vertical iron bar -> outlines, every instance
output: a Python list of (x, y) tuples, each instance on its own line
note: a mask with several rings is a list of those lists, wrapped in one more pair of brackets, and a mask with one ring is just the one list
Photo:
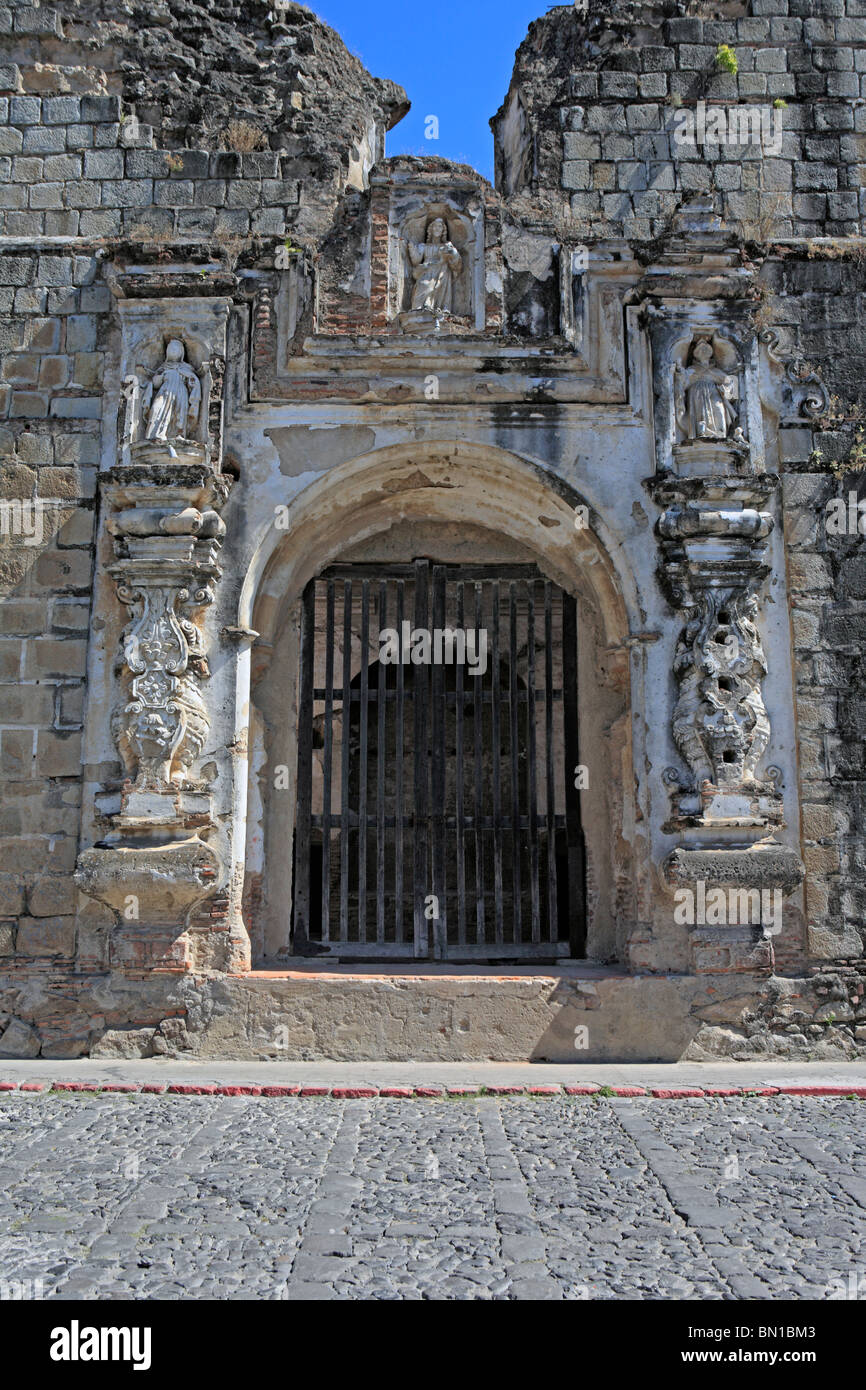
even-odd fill
[(535, 663), (535, 583), (531, 578), (526, 584), (527, 602), (527, 728), (529, 829), (531, 916), (531, 938), (534, 945), (540, 943), (539, 845), (538, 840), (538, 802), (537, 779)]
[(323, 773), (322, 864), (321, 919), (321, 941), (327, 943), (330, 939), (330, 850), (333, 746), (333, 713), (335, 594), (335, 582), (330, 578), (327, 582), (326, 617), (325, 621), (326, 635), (324, 738)]
[[(483, 814), (483, 767), (482, 763), (483, 747), (484, 693), (483, 676), (475, 679), (473, 702), (474, 755), (473, 759), (474, 781), (474, 834), (476, 913), (476, 945), (485, 944), (484, 861), (484, 831), (481, 823)], [(477, 632), (482, 632), (484, 620), (482, 583), (475, 583), (475, 623)]]
[[(432, 863), (433, 893), (436, 899), (437, 916), (433, 920), (434, 959), (445, 959), (447, 944), (447, 895), (445, 857), (445, 774), (446, 760), (445, 737), (446, 721), (445, 716), (446, 694), (443, 639), (443, 649), (437, 661), (435, 648), (431, 651), (432, 673), (432, 725), (431, 729), (432, 801)], [(445, 592), (446, 572), (444, 566), (433, 566), (433, 588), (432, 619), (433, 641), (437, 631), (441, 633), (445, 627)]]
[(545, 694), (546, 814), (547, 849), (548, 909), (548, 925), (549, 941), (556, 942), (558, 938), (557, 870), (556, 863), (556, 794), (554, 760), (553, 648), (552, 589), (550, 580), (544, 582), (545, 666), (544, 674)]
[(369, 706), (369, 601), (370, 581), (364, 578), (362, 585), (360, 717), (360, 746), (358, 832), (358, 940), (363, 944), (367, 939), (366, 921), (367, 915), (367, 795)]
[(387, 582), (381, 579), (379, 587), (378, 629), (380, 656), (378, 664), (377, 711), (377, 746), (376, 750), (377, 800), (376, 846), (377, 852), (376, 917), (376, 943), (383, 943), (385, 938), (385, 769), (386, 752), (385, 743), (386, 684), (385, 680), (386, 668), (381, 659), (381, 631), (387, 624)]
[(351, 722), (351, 642), (353, 597), (351, 580), (344, 580), (344, 608), (342, 664), (341, 775), (341, 808), (340, 823), (341, 829), (340, 852), (340, 942), (348, 942), (349, 876), (349, 852), (350, 848), (349, 803)]
[(566, 773), (566, 823), (568, 854), (569, 937), (572, 956), (581, 957), (585, 954), (586, 932), (585, 868), (585, 847), (581, 819), (581, 804), (580, 793), (575, 784), (577, 769), (580, 763), (578, 720), (578, 685), (577, 608), (576, 601), (571, 595), (563, 594), (562, 605), (563, 651), (563, 700)]
[[(455, 809), (456, 821), (458, 944), (465, 945), (466, 939), (464, 788), (464, 663), (458, 663), (456, 671), (455, 750)], [(456, 587), (456, 627), (458, 632), (464, 631), (465, 614), (464, 583), (459, 581)], [(472, 679), (477, 682), (479, 677), (473, 674)], [(478, 640), (476, 636), (476, 653)]]
[(297, 805), (295, 835), (295, 881), (293, 930), (295, 950), (303, 949), (309, 940), (310, 914), (310, 852), (312, 784), (312, 722), (314, 675), (315, 617), (315, 580), (311, 580), (305, 589), (302, 602), (300, 656), (300, 685), (298, 741)]
[(500, 605), (500, 584), (496, 580), (492, 586), (492, 636), (491, 643), (492, 665), (492, 730), (493, 800), (494, 882), (495, 939), (497, 946), (504, 943), (503, 922), (502, 815), (501, 780), (501, 697), (499, 643)]
[[(404, 940), (403, 906), (404, 838), (403, 818), (404, 814), (403, 782), (404, 770), (404, 667), (401, 659), (396, 667), (395, 738), (396, 772), (395, 795), (395, 941), (401, 944)], [(399, 578), (396, 582), (396, 627), (399, 638), (399, 651), (402, 659), (402, 640), (404, 613), (404, 580)]]
[(509, 702), (510, 726), (509, 731), (511, 774), (511, 836), (513, 937), (514, 943), (520, 943), (522, 938), (521, 868), (519, 757), (518, 739), (519, 733), (518, 687), (517, 680), (517, 593), (516, 582), (509, 583)]
[[(429, 741), (428, 714), (428, 666), (413, 663), (414, 723), (414, 882), (413, 887), (415, 955), (426, 957), (428, 953), (428, 926), (425, 909), (429, 886), (427, 823), (429, 812)], [(415, 561), (415, 584), (414, 629), (429, 630), (429, 586), (428, 561)]]

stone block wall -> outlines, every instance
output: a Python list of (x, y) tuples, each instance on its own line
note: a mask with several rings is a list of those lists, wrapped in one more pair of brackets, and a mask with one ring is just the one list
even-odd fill
[[(858, 956), (862, 949), (866, 903), (866, 781), (863, 650), (866, 612), (866, 522), (861, 522), (866, 508), (857, 504), (866, 494), (866, 459), (862, 445), (866, 421), (866, 259), (856, 246), (847, 257), (826, 259), (788, 256), (767, 259), (761, 277), (769, 292), (765, 306), (807, 370), (818, 371), (830, 390), (827, 406), (808, 429), (781, 430), (784, 511), (796, 683), (807, 912), (812, 948), (828, 954)], [(831, 523), (843, 505), (847, 527), (841, 531)]]
[[(866, 107), (857, 104), (866, 93), (866, 3), (862, 0), (753, 0), (747, 3), (664, 6), (657, 3), (589, 0), (588, 6), (559, 6), (534, 23), (519, 50), (510, 95), (492, 123), (500, 138), (497, 181), (508, 191), (535, 197), (563, 221), (577, 223), (591, 236), (620, 236), (647, 241), (665, 235), (685, 195), (713, 195), (725, 222), (747, 238), (858, 234), (865, 226)], [(712, 112), (726, 122), (745, 107), (763, 111), (763, 139), (739, 145), (699, 137), (699, 129), (712, 135)], [(692, 121), (696, 140), (688, 144), (676, 137)]]
[(47, 961), (74, 957), (76, 892), (72, 879), (77, 854), (81, 799), (81, 752), (95, 524), (96, 477), (100, 456), (105, 315), (111, 301), (108, 287), (97, 282), (99, 260), (84, 246), (37, 249), (25, 239), (0, 255), (0, 581), (3, 595), (0, 611), (0, 898), (4, 922), (0, 950)]

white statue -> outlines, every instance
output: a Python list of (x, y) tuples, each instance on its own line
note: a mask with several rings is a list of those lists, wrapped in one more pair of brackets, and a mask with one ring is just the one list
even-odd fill
[(703, 337), (693, 347), (691, 366), (685, 370), (678, 364), (675, 374), (676, 404), (677, 422), (688, 440), (726, 440), (732, 432), (735, 439), (741, 438), (741, 431), (736, 427), (738, 416), (735, 404), (738, 386), (737, 379), (715, 363), (716, 355), (713, 344)]
[(425, 243), (406, 242), (414, 282), (411, 303), (412, 310), (422, 310), (434, 314), (450, 313), (453, 309), (454, 280), (462, 265), (460, 253), (448, 238), (448, 231), (444, 218), (436, 217), (428, 225)]
[(163, 442), (190, 438), (196, 429), (201, 401), (201, 386), (198, 376), (189, 364), (184, 361), (185, 353), (184, 343), (174, 338), (168, 343), (164, 362), (145, 387), (141, 404), (142, 412), (147, 414), (146, 439)]

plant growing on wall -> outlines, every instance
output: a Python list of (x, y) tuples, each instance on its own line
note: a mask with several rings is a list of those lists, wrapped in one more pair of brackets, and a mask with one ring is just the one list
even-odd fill
[(721, 70), (735, 75), (738, 71), (738, 61), (735, 53), (728, 44), (719, 44), (715, 56), (715, 63)]

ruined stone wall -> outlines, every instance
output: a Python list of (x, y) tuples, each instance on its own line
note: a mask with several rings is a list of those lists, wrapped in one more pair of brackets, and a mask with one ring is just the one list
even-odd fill
[[(515, 359), (484, 369), (497, 431), (534, 412), (559, 468), (558, 398), (575, 372), (549, 366), (576, 324), (562, 308), (561, 244), (590, 246), (599, 266), (620, 265), (648, 322), (670, 288), (664, 256), (677, 237), (684, 266), (695, 255), (693, 301), (738, 298), (737, 322), (763, 341), (790, 396), (777, 431), (794, 664), (805, 903), (774, 944), (777, 980), (757, 1003), (754, 984), (731, 984), (725, 950), (708, 945), (725, 997), (711, 1004), (689, 992), (694, 1054), (775, 1052), (800, 1056), (864, 1045), (862, 948), (866, 885), (866, 775), (862, 653), (866, 581), (862, 533), (827, 530), (827, 503), (864, 492), (866, 266), (862, 242), (866, 156), (866, 3), (862, 0), (769, 0), (561, 6), (532, 24), (495, 127), (499, 199), (476, 173), (440, 161), (396, 160), (379, 169), (386, 131), (407, 107), (401, 89), (369, 76), (331, 31), (300, 6), (78, 3), (60, 8), (0, 2), (0, 503), (0, 802), (0, 1024), (3, 1052), (79, 1054), (104, 1030), (120, 1030), (119, 1049), (184, 1047), (182, 1015), (200, 1039), (217, 1006), (194, 978), (168, 982), (132, 972), (106, 990), (106, 909), (80, 911), (74, 871), (84, 824), (105, 833), (110, 822), (81, 803), (85, 784), (119, 797), (124, 774), (119, 758), (82, 767), (88, 644), (116, 668), (122, 617), (104, 570), (114, 551), (106, 533), (95, 564), (99, 473), (117, 462), (121, 303), (151, 293), (177, 298), (222, 297), (232, 312), (225, 395), (244, 405), (251, 341), (259, 399), (393, 403), (414, 398), (401, 367), (385, 382), (372, 375), (277, 370), (277, 321), (291, 320), (290, 353), (303, 354), (314, 306), (278, 304), (273, 254), (288, 242), (301, 295), (316, 275), (318, 326), (335, 337), (389, 332), (388, 200), (414, 177), (484, 214), (483, 323)], [(781, 147), (675, 142), (674, 132), (699, 104), (764, 107)], [(618, 360), (624, 313), (613, 288), (593, 324), (594, 350)], [(711, 278), (720, 261), (699, 262), (710, 231), (728, 234), (726, 280)], [(200, 938), (226, 914), (230, 884), (202, 908)], [(550, 377), (527, 379), (538, 368), (516, 351), (544, 339)], [(464, 406), (474, 366), (446, 381), (442, 385)], [(349, 425), (351, 442), (322, 468), (363, 453)], [(513, 400), (496, 400), (499, 376), (517, 379)], [(228, 572), (224, 588), (235, 603), (244, 575)], [(94, 582), (111, 597), (92, 607)], [(284, 475), (304, 473), (305, 452)], [(655, 545), (640, 494), (648, 548)], [(620, 387), (604, 378), (597, 399)], [(637, 966), (657, 969), (650, 948)]]
[[(804, 924), (791, 912), (773, 946), (779, 975), (816, 974), (813, 984), (779, 986), (768, 1005), (753, 1013), (735, 999), (704, 1014), (706, 1050), (777, 1051), (786, 1056), (864, 1041), (862, 957), (864, 936), (863, 585), (862, 534), (857, 534), (857, 500), (863, 496), (866, 358), (864, 242), (866, 125), (860, 100), (866, 90), (866, 9), (861, 0), (753, 0), (749, 3), (667, 5), (591, 0), (585, 5), (556, 7), (533, 24), (520, 48), (509, 93), (492, 123), (497, 145), (497, 183), (510, 207), (590, 246), (624, 237), (639, 256), (652, 260), (674, 233), (707, 230), (712, 223), (735, 234), (753, 305), (749, 317), (786, 383), (786, 407), (776, 422), (794, 658), (802, 849), (806, 872)], [(761, 121), (761, 137), (738, 143), (727, 138), (733, 111)], [(854, 516), (846, 535), (828, 529), (828, 508), (842, 498)], [(841, 961), (841, 973), (814, 965), (815, 957)], [(808, 409), (795, 409), (794, 394), (803, 398), (812, 383)], [(662, 280), (652, 305), (670, 291)]]
[[(863, 172), (866, 155), (866, 109), (855, 104), (866, 91), (866, 6), (862, 0), (763, 0), (667, 5), (628, 0), (589, 0), (588, 6), (560, 6), (533, 23), (520, 49), (508, 98), (492, 123), (499, 136), (497, 184), (567, 223), (574, 221), (590, 235), (648, 240), (665, 235), (685, 196), (712, 195), (726, 223), (745, 237), (851, 235), (863, 230), (866, 213)], [(699, 102), (726, 121), (732, 108), (762, 108), (765, 122), (764, 149), (755, 143), (739, 148), (712, 138), (712, 123), (700, 125), (710, 139), (699, 138)], [(676, 135), (694, 118), (695, 140), (679, 142)]]
[(857, 504), (866, 489), (866, 462), (862, 445), (866, 418), (866, 263), (859, 248), (847, 255), (776, 257), (765, 262), (761, 279), (769, 290), (765, 311), (793, 346), (804, 373), (819, 372), (829, 391), (811, 427), (781, 431), (784, 510), (796, 678), (803, 837), (810, 943), (813, 953), (843, 957), (861, 955), (866, 909), (866, 782), (863, 657), (866, 562), (863, 531), (833, 527), (833, 508), (844, 504), (847, 522), (856, 527), (864, 514)]
[[(87, 639), (103, 626), (92, 610), (99, 466), (111, 466), (117, 431), (104, 402), (117, 400), (116, 280), (124, 265), (204, 261), (230, 284), (237, 258), (261, 236), (313, 245), (347, 189), (360, 187), (384, 147), (384, 132), (408, 107), (401, 88), (370, 76), (337, 36), (303, 6), (75, 3), (58, 8), (12, 2), (0, 9), (0, 603), (0, 950), (13, 975), (0, 1000), (0, 1027), (21, 1011), (39, 1026), (43, 1051), (83, 1048), (98, 1006), (88, 997), (86, 972), (59, 1003), (38, 999), (42, 989), (67, 979), (70, 968), (105, 968), (98, 941), (75, 916), (79, 895), (72, 876), (80, 846), (83, 782), (118, 788), (123, 773), (119, 761), (82, 767)], [(40, 1048), (24, 1023), (15, 1048)], [(32, 1008), (21, 1010), (27, 980), (37, 981)]]

